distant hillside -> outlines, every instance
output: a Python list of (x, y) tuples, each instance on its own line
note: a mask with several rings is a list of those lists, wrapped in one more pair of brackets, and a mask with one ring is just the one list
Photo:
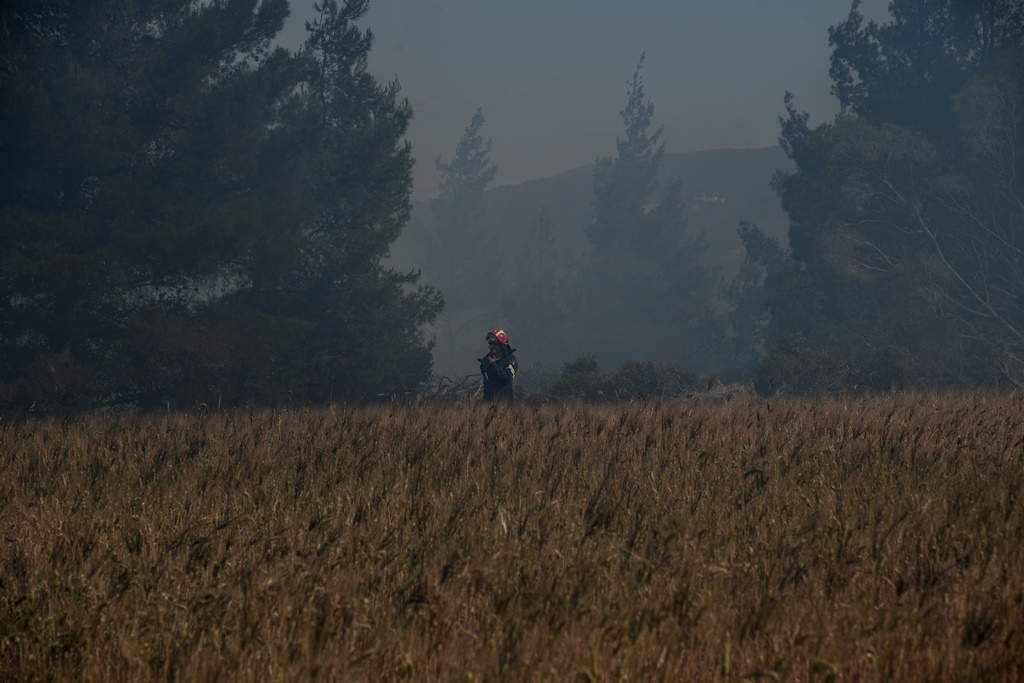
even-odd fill
[[(710, 263), (721, 267), (723, 276), (731, 277), (742, 262), (743, 252), (736, 232), (739, 223), (744, 220), (759, 225), (764, 231), (786, 243), (788, 224), (777, 197), (769, 186), (775, 171), (792, 168), (791, 163), (778, 146), (758, 149), (724, 149), (664, 155), (660, 180), (679, 179), (683, 180), (683, 194), (687, 199), (691, 230), (706, 232), (710, 247), (708, 257)], [(592, 216), (592, 166), (582, 166), (551, 177), (490, 189), (485, 193), (483, 221), (490, 235), (525, 236), (544, 208), (557, 234), (557, 248), (572, 254), (584, 254), (589, 248), (584, 231)], [(414, 201), (412, 219), (393, 248), (392, 264), (401, 270), (420, 267), (429, 272), (429, 264), (423, 263), (423, 239), (433, 220), (428, 201)]]

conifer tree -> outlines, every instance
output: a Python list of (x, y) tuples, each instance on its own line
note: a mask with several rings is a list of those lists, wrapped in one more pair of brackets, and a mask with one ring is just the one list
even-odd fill
[(428, 236), (425, 258), (426, 278), (441, 290), (445, 300), (445, 308), (439, 320), (437, 351), (440, 365), (447, 371), (456, 371), (461, 368), (473, 369), (474, 350), (478, 349), (484, 332), (494, 321), (500, 308), (501, 250), (498, 240), (482, 221), (483, 194), (496, 175), (498, 166), (490, 158), (491, 141), (484, 140), (481, 131), (486, 119), (481, 108), (476, 110), (456, 146), (454, 156), (448, 161), (437, 158), (434, 164), (440, 175), (439, 195), (432, 203), (433, 230)]
[(643, 56), (630, 79), (626, 107), (620, 112), (626, 135), (616, 140), (617, 156), (597, 159), (594, 174), (594, 220), (585, 231), (593, 247), (588, 289), (586, 339), (591, 348), (604, 362), (617, 363), (632, 360), (667, 360), (686, 365), (697, 365), (708, 323), (708, 311), (713, 295), (712, 275), (700, 259), (707, 248), (703, 233), (693, 233), (688, 225), (680, 180), (665, 182), (657, 198), (659, 168), (664, 151), (660, 127), (652, 130), (654, 107), (644, 92), (642, 76)]
[(398, 85), (377, 83), (365, 68), (373, 37), (354, 25), (367, 9), (367, 0), (323, 0), (304, 49), (294, 53), (271, 45), (289, 11), (286, 0), (227, 0), (211, 3), (122, 0), (15, 0), (0, 29), (0, 144), (5, 156), (0, 185), (0, 406), (64, 409), (123, 402), (140, 406), (353, 399), (399, 390), (430, 375), (430, 352), (421, 329), (440, 308), (436, 293), (415, 287), (415, 275), (392, 273), (380, 264), (408, 216), (412, 158), (404, 135), (411, 111), (398, 97)]

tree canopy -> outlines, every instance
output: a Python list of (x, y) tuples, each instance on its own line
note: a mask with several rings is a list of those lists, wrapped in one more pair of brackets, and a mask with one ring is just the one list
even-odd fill
[(395, 83), (379, 84), (366, 69), (373, 36), (354, 24), (367, 10), (367, 0), (322, 0), (303, 47), (294, 53), (272, 45), (289, 11), (286, 0), (161, 1), (121, 0), (17, 0), (6, 13), (0, 32), (0, 147), (5, 157), (0, 185), (0, 406), (54, 410), (120, 404), (144, 407), (168, 404), (356, 400), (403, 389), (429, 376), (432, 356), (421, 329), (441, 310), (438, 293), (381, 264), (408, 217), (413, 157), (404, 136), (412, 112)]
[(866, 387), (1024, 385), (1024, 180), (1024, 41), (1024, 2), (1010, 0), (894, 2), (891, 22), (864, 24), (855, 1), (847, 20), (831, 29), (833, 86), (843, 108), (836, 120), (812, 129), (789, 95), (780, 141), (798, 169), (775, 180), (789, 220), (793, 261), (768, 284), (767, 301), (779, 330), (774, 346), (759, 373), (761, 385), (808, 390)]

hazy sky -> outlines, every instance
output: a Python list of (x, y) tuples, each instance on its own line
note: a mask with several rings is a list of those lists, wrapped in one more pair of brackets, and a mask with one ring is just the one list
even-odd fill
[[(499, 165), (495, 186), (553, 175), (613, 154), (616, 135), (623, 133), (619, 114), (625, 103), (629, 79), (642, 53), (647, 55), (643, 73), (645, 92), (655, 106), (655, 125), (664, 125), (663, 140), (669, 152), (776, 145), (785, 90), (795, 93), (797, 108), (810, 112), (812, 125), (831, 118), (838, 108), (829, 92), (827, 28), (848, 16), (849, 0), (490, 0), (371, 0), (370, 9), (360, 26), (371, 29), (375, 37), (369, 69), (380, 81), (398, 80), (415, 113), (408, 133), (416, 160), (414, 197), (434, 197), (438, 180), (433, 160), (440, 155), (447, 161), (476, 109), (482, 106), (486, 120), (482, 135), (492, 141), (491, 159)], [(292, 12), (281, 43), (294, 49), (305, 38), (304, 22), (313, 17), (312, 0), (292, 0)], [(888, 0), (864, 0), (861, 10), (868, 18), (885, 19)]]

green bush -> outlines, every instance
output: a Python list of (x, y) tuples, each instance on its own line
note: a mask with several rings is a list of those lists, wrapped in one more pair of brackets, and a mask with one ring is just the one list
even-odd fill
[(590, 354), (583, 354), (575, 359), (562, 365), (559, 377), (544, 391), (543, 398), (554, 401), (614, 402), (670, 399), (691, 392), (697, 388), (702, 380), (697, 374), (685, 370), (676, 364), (645, 361), (628, 362), (615, 372), (602, 373), (594, 356)]
[(547, 398), (558, 401), (595, 401), (601, 399), (603, 377), (595, 357), (590, 354), (581, 354), (577, 358), (562, 365), (560, 375), (547, 391)]
[(618, 400), (654, 400), (671, 398), (693, 391), (700, 383), (700, 378), (697, 374), (687, 371), (674, 363), (657, 363), (650, 361), (626, 362), (618, 371), (608, 376), (604, 382), (606, 395), (612, 396)]

